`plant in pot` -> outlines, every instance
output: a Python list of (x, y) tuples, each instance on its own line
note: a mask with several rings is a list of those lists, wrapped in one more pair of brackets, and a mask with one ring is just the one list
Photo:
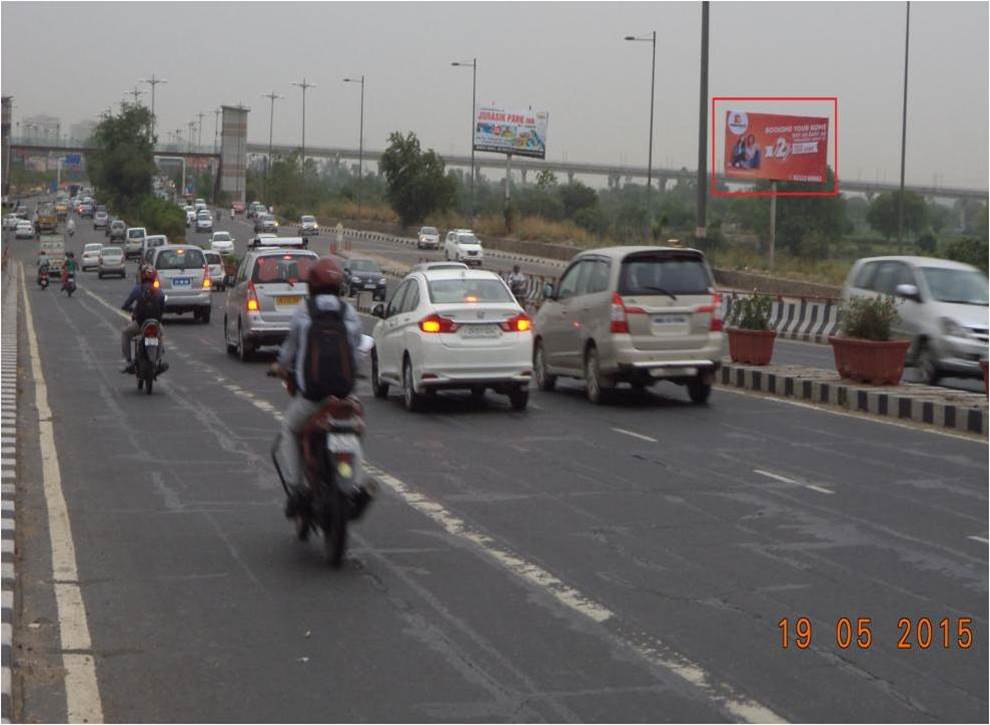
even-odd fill
[(769, 328), (772, 309), (772, 299), (769, 295), (757, 294), (754, 289), (754, 295), (734, 300), (727, 322), (726, 332), (728, 336), (730, 357), (732, 361), (755, 365), (767, 365), (772, 357), (776, 331)]
[(855, 297), (845, 300), (840, 306), (840, 316), (839, 335), (829, 336), (828, 340), (833, 349), (837, 371), (842, 378), (877, 385), (894, 385), (899, 383), (903, 372), (906, 353), (911, 340), (891, 339), (893, 322), (897, 319), (897, 303), (894, 297), (888, 296), (872, 297)]

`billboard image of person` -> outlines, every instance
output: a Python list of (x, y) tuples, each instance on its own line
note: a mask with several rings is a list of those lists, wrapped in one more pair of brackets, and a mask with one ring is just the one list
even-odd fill
[(829, 118), (743, 112), (730, 110), (726, 112), (724, 169), (726, 176), (733, 178), (823, 183), (826, 177)]
[(546, 111), (514, 111), (493, 107), (478, 108), (475, 119), (474, 147), (475, 151), (489, 151), (545, 159), (548, 116)]

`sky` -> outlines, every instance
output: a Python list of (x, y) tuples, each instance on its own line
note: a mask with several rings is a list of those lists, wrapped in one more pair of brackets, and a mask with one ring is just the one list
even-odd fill
[[(468, 154), (471, 128), (471, 69), (451, 67), (451, 62), (478, 59), (478, 103), (549, 111), (547, 154), (550, 159), (646, 165), (649, 134), (650, 44), (623, 42), (623, 36), (657, 32), (654, 166), (695, 168), (697, 164), (701, 2), (511, 2), (407, 2), (45, 3), (4, 1), (0, 7), (0, 88), (14, 98), (14, 121), (43, 112), (60, 117), (65, 129), (121, 102), (125, 91), (153, 73), (168, 80), (155, 93), (160, 139), (203, 113), (203, 143), (212, 142), (214, 109), (224, 103), (250, 106), (248, 140), (268, 142), (270, 102), (261, 95), (276, 91), (274, 142), (299, 144), (301, 132), (301, 90), (290, 83), (304, 79), (317, 85), (307, 92), (306, 144), (358, 147), (360, 86), (341, 82), (345, 76), (366, 75), (365, 149), (382, 150), (391, 131), (415, 131), (424, 146), (445, 153)], [(712, 2), (710, 13), (710, 96), (838, 96), (840, 178), (895, 182), (899, 176), (905, 17), (904, 2)], [(988, 2), (911, 2), (906, 175), (908, 183), (988, 188)]]

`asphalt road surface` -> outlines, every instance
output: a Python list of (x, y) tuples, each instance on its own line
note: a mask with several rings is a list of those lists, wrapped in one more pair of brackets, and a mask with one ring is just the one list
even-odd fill
[[(986, 721), (988, 709), (988, 461), (985, 442), (716, 389), (707, 406), (691, 405), (684, 389), (663, 382), (645, 400), (626, 396), (605, 408), (587, 404), (578, 385), (563, 383), (555, 394), (532, 391), (529, 410), (515, 414), (501, 396), (440, 395), (425, 414), (407, 414), (396, 397), (377, 401), (360, 381), (368, 427), (366, 450), (382, 490), (365, 519), (353, 528), (348, 560), (339, 572), (327, 568), (318, 542), (295, 542), (267, 453), (287, 398), (279, 385), (264, 376), (270, 355), (245, 365), (224, 353), (221, 293), (215, 293), (212, 323), (197, 324), (187, 315), (165, 323), (170, 369), (148, 397), (118, 370), (122, 303), (132, 282), (83, 273), (73, 299), (32, 284), (33, 241), (10, 241), (12, 257), (25, 263), (29, 312), (22, 306), (18, 529), (20, 616), (14, 631), (21, 721), (64, 721), (66, 705), (42, 460), (57, 455), (94, 657), (99, 700), (106, 721), (766, 721)], [(34, 332), (54, 430), (54, 450), (40, 449), (28, 328)], [(868, 647), (846, 644), (841, 618), (870, 618)], [(935, 624), (935, 645), (920, 649), (917, 623), (926, 616)], [(814, 627), (810, 646), (801, 649), (793, 628), (802, 616)], [(69, 248), (105, 239), (83, 221)], [(960, 647), (961, 618), (971, 619), (972, 645)], [(900, 618), (909, 620), (908, 649), (898, 648)], [(230, 221), (240, 248), (251, 233), (242, 223)], [(948, 617), (949, 647), (942, 647), (941, 619)]]

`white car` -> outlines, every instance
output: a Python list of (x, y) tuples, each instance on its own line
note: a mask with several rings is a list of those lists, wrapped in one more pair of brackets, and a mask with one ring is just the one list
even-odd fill
[(213, 289), (222, 291), (224, 287), (224, 271), (222, 259), (219, 252), (207, 249), (203, 251), (207, 266), (209, 278)]
[(143, 227), (133, 227), (127, 229), (125, 233), (124, 248), (126, 259), (142, 257), (144, 247), (144, 240), (147, 235), (147, 230)]
[(526, 408), (532, 371), (532, 322), (518, 304), (503, 280), (493, 272), (477, 270), (444, 270), (412, 271), (400, 284), (387, 305), (380, 303), (373, 308), (373, 315), (380, 317), (373, 331), (372, 381), (375, 397), (386, 398), (391, 384), (401, 387), (406, 410), (417, 411), (423, 407), (425, 395), (443, 389), (467, 389), (479, 400), (488, 388), (509, 396), (513, 410)]
[(419, 229), (417, 236), (417, 249), (429, 248), (434, 249), (439, 249), (440, 241), (439, 231), (434, 227), (424, 226)]
[(191, 206), (185, 206), (184, 209), (186, 216), (186, 225), (189, 226), (195, 223), (197, 217), (197, 213), (195, 208)]
[(468, 264), (481, 266), (483, 260), (483, 251), (481, 242), (470, 229), (456, 229), (448, 232), (445, 239), (444, 248), (444, 259), (463, 262)]
[(20, 220), (17, 215), (11, 213), (4, 217), (3, 222), (3, 230), (15, 230)]
[(228, 231), (217, 231), (212, 234), (210, 241), (210, 248), (215, 251), (222, 254), (232, 254), (234, 251), (234, 242), (236, 241)]
[(308, 248), (308, 240), (301, 237), (281, 237), (275, 234), (265, 234), (257, 234), (252, 240), (250, 245), (252, 248), (265, 247), (283, 247), (288, 248), (293, 247), (304, 248)]
[(80, 261), (80, 267), (82, 271), (86, 271), (90, 269), (98, 268), (100, 261), (100, 251), (103, 246), (101, 243), (89, 243), (84, 245)]
[(208, 210), (203, 209), (198, 212), (196, 217), (195, 228), (196, 232), (213, 232), (213, 220), (212, 216)]
[(29, 221), (24, 221), (22, 220), (17, 223), (15, 230), (15, 238), (20, 239), (25, 238), (29, 239), (34, 237), (35, 235), (34, 225)]
[(123, 248), (115, 246), (103, 246), (100, 251), (98, 275), (101, 280), (106, 276), (111, 275), (119, 276), (122, 278), (126, 278), (126, 269)]
[(313, 215), (303, 215), (301, 218), (298, 232), (300, 236), (315, 236), (319, 234), (319, 225)]

